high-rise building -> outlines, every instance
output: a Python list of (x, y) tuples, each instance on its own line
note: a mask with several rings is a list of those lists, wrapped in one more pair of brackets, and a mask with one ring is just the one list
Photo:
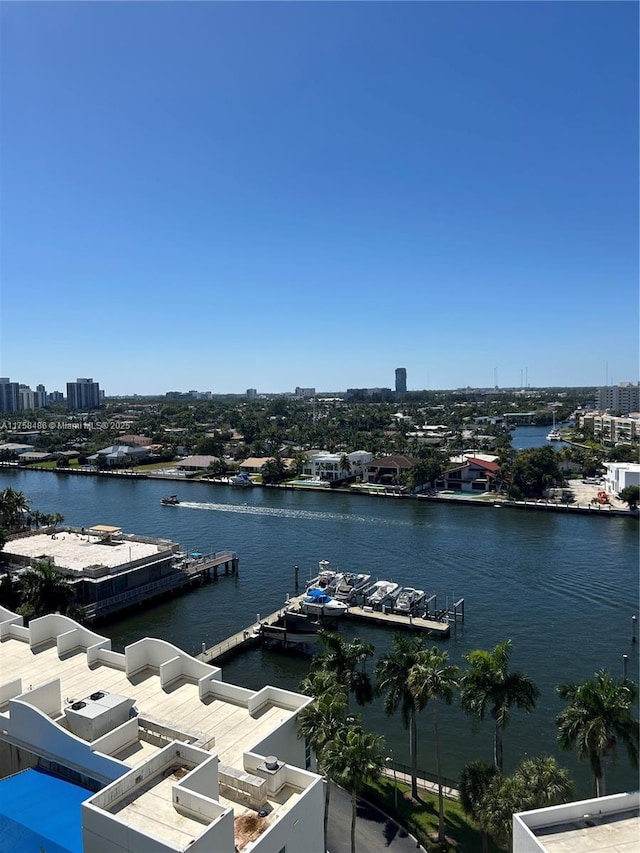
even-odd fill
[(247, 388), (246, 393), (247, 399), (251, 400), (255, 400), (257, 397), (257, 389), (253, 388)]
[(19, 411), (19, 402), (20, 398), (19, 391), (19, 383), (10, 381), (9, 377), (0, 377), (0, 411), (7, 412)]
[(406, 368), (401, 367), (395, 369), (395, 388), (396, 394), (405, 394), (407, 390), (407, 375)]
[(74, 382), (67, 383), (67, 405), (70, 410), (86, 410), (98, 408), (100, 405), (100, 394), (99, 383), (94, 382), (92, 378), (79, 378)]
[(626, 383), (621, 383), (618, 385), (606, 386), (598, 390), (596, 398), (596, 402), (597, 408), (601, 411), (609, 410), (611, 412), (625, 415), (631, 412), (640, 411), (640, 384)]

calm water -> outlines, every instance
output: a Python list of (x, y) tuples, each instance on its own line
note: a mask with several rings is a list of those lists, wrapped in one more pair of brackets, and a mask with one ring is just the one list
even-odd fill
[[(438, 604), (464, 595), (467, 621), (444, 644), (454, 662), (462, 663), (462, 655), (473, 648), (489, 648), (509, 637), (513, 642), (512, 667), (529, 672), (543, 692), (535, 713), (526, 717), (515, 710), (504, 741), (507, 770), (527, 754), (559, 754), (584, 793), (588, 793), (588, 767), (556, 751), (554, 719), (560, 708), (553, 689), (564, 680), (581, 680), (603, 666), (620, 676), (623, 654), (629, 655), (629, 675), (638, 672), (638, 645), (631, 644), (631, 616), (638, 613), (638, 521), (466, 507), (370, 497), (282, 490), (240, 490), (208, 484), (98, 478), (25, 471), (2, 471), (0, 489), (9, 486), (24, 492), (39, 511), (63, 513), (68, 524), (85, 527), (100, 523), (120, 525), (125, 531), (171, 538), (186, 547), (206, 551), (233, 548), (240, 556), (239, 578), (227, 578), (101, 630), (120, 648), (144, 636), (159, 636), (193, 653), (223, 638), (282, 605), (287, 593), (294, 593), (294, 566), (299, 564), (301, 584), (314, 572), (320, 559), (329, 559), (335, 568), (363, 571), (439, 594)], [(308, 666), (303, 659), (257, 649), (224, 666), (225, 678), (253, 688), (268, 682), (294, 689)], [(491, 728), (489, 720), (473, 733), (469, 720), (454, 706), (444, 714), (445, 773), (454, 777), (465, 762), (476, 757), (491, 761)], [(397, 760), (408, 761), (408, 738), (398, 718), (387, 719), (378, 701), (364, 712), (367, 725), (383, 733)], [(621, 756), (609, 774), (610, 791), (637, 786), (637, 775)], [(374, 643), (378, 655), (389, 651), (391, 634), (383, 629), (356, 626), (342, 629)], [(433, 769), (429, 712), (421, 716), (420, 766)], [(182, 502), (179, 507), (160, 507), (160, 497), (177, 490)]]

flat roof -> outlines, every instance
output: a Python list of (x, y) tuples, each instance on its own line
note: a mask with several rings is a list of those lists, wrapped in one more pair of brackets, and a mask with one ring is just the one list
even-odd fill
[(625, 811), (599, 815), (586, 815), (581, 819), (532, 830), (541, 843), (547, 853), (606, 853), (637, 853), (640, 842), (640, 814), (637, 808)]
[(158, 672), (149, 667), (128, 677), (125, 672), (102, 662), (88, 666), (86, 653), (58, 656), (55, 641), (37, 648), (37, 655), (27, 641), (11, 638), (0, 641), (0, 663), (1, 683), (8, 683), (21, 678), (23, 685), (31, 684), (35, 687), (54, 678), (60, 678), (62, 700), (79, 700), (97, 691), (104, 691), (135, 699), (135, 704), (141, 716), (157, 720), (170, 721), (181, 728), (208, 734), (215, 739), (215, 747), (211, 750), (219, 755), (221, 763), (239, 768), (243, 768), (243, 756), (297, 712), (269, 699), (256, 715), (252, 716), (245, 706), (210, 696), (200, 700), (197, 683), (181, 678), (172, 683), (169, 690), (162, 688)]
[[(157, 544), (126, 539), (113, 541), (109, 544), (105, 543), (103, 535), (79, 534), (65, 531), (53, 534), (38, 534), (8, 541), (2, 551), (6, 554), (28, 557), (32, 559), (51, 559), (56, 567), (79, 573), (86, 567), (101, 565), (111, 568), (119, 567), (140, 559), (156, 555), (167, 548)], [(121, 528), (108, 528), (113, 531)]]

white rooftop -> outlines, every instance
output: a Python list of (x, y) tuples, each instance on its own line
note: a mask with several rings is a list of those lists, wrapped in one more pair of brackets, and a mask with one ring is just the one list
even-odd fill
[(113, 539), (110, 544), (104, 544), (104, 538), (97, 535), (66, 532), (51, 534), (39, 534), (9, 541), (5, 546), (4, 553), (28, 557), (32, 559), (52, 559), (56, 567), (79, 572), (89, 566), (102, 565), (112, 568), (122, 566), (137, 560), (156, 555), (166, 548), (156, 544), (126, 539)]

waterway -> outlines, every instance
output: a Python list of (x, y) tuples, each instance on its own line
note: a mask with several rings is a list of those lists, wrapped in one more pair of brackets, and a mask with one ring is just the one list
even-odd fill
[[(299, 565), (301, 587), (322, 558), (337, 568), (362, 571), (437, 593), (439, 607), (461, 596), (465, 598), (466, 620), (443, 644), (454, 662), (464, 665), (463, 655), (473, 648), (489, 648), (508, 638), (513, 641), (512, 668), (528, 672), (542, 691), (536, 710), (530, 716), (514, 710), (505, 738), (505, 762), (507, 771), (526, 755), (553, 754), (572, 771), (580, 793), (589, 793), (589, 768), (557, 749), (554, 720), (561, 707), (554, 689), (559, 682), (583, 680), (602, 666), (621, 676), (623, 655), (628, 655), (628, 673), (635, 678), (638, 671), (638, 644), (631, 644), (631, 616), (638, 613), (638, 523), (630, 517), (605, 518), (475, 507), (342, 494), (256, 488), (239, 490), (212, 484), (77, 476), (22, 470), (0, 471), (0, 489), (10, 486), (25, 493), (40, 512), (61, 512), (69, 524), (86, 527), (100, 523), (123, 526), (124, 531), (169, 538), (197, 551), (236, 549), (241, 560), (238, 578), (226, 578), (100, 629), (118, 649), (145, 636), (158, 636), (194, 654), (253, 622), (258, 613), (265, 615), (281, 607), (287, 594), (295, 594), (294, 566)], [(224, 678), (252, 688), (271, 683), (294, 689), (308, 669), (304, 659), (258, 648), (224, 665)], [(445, 774), (454, 778), (467, 760), (492, 758), (491, 722), (489, 718), (474, 731), (468, 718), (456, 706), (445, 710), (442, 726)], [(408, 736), (398, 717), (387, 719), (379, 699), (363, 711), (366, 725), (384, 734), (396, 760), (408, 762)], [(375, 645), (377, 657), (390, 650), (391, 634), (382, 628), (355, 625), (342, 628), (347, 636), (358, 635)], [(611, 792), (637, 786), (637, 775), (621, 754), (608, 772)], [(420, 719), (419, 766), (433, 770), (430, 713), (425, 710)], [(179, 492), (181, 506), (161, 507), (159, 499), (168, 492)]]

